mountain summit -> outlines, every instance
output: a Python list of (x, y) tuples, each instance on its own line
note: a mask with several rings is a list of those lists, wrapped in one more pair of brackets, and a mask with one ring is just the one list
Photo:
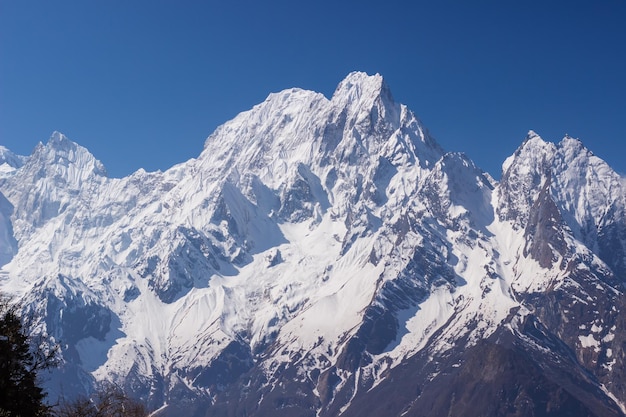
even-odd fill
[(626, 226), (624, 180), (578, 141), (567, 136), (558, 144), (546, 142), (533, 131), (504, 165), (501, 182), (496, 182), (463, 154), (443, 151), (408, 107), (395, 102), (382, 76), (354, 72), (341, 82), (330, 99), (311, 91), (292, 89), (269, 95), (265, 101), (224, 124), (208, 137), (199, 156), (163, 172), (138, 171), (124, 179), (107, 178), (105, 168), (86, 150), (57, 132), (28, 157), (18, 160), (0, 148), (5, 168), (0, 176), (0, 290), (15, 295), (38, 320), (33, 328), (62, 345), (62, 363), (46, 384), (53, 398), (88, 393), (100, 381), (112, 381), (157, 411), (156, 415), (233, 416), (527, 415), (620, 416), (626, 412), (625, 328)]

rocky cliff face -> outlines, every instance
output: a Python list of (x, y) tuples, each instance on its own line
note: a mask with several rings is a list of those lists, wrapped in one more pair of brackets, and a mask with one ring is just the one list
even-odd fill
[(547, 143), (533, 132), (504, 164), (501, 182), (496, 182), (462, 154), (444, 152), (406, 106), (395, 103), (382, 77), (353, 73), (340, 83), (332, 98), (297, 89), (282, 91), (215, 130), (198, 157), (161, 172), (139, 171), (123, 179), (109, 179), (103, 166), (86, 150), (58, 133), (26, 158), (14, 158), (0, 176), (0, 290), (16, 295), (41, 318), (35, 328), (62, 344), (63, 364), (48, 382), (52, 395), (73, 395), (90, 389), (99, 380), (114, 381), (164, 415), (347, 415), (623, 415), (626, 395), (624, 360), (624, 294), (626, 240), (624, 180), (578, 141), (567, 137), (558, 144)]

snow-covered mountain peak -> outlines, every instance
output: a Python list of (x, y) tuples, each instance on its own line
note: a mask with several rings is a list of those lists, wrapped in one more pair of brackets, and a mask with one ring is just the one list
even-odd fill
[(525, 176), (543, 175), (549, 167), (548, 161), (552, 158), (556, 151), (556, 147), (554, 143), (545, 141), (538, 134), (531, 130), (513, 155), (506, 159), (503, 165), (502, 181), (507, 182), (510, 177)]
[(545, 173), (551, 170), (558, 171), (562, 169), (567, 169), (567, 165), (559, 166), (554, 166), (551, 161), (558, 156), (561, 156), (570, 162), (576, 159), (584, 159), (595, 158), (592, 152), (588, 150), (580, 140), (566, 134), (562, 140), (556, 144), (545, 140), (535, 132), (531, 130), (516, 152), (508, 158), (503, 165), (503, 178), (508, 177), (508, 171), (512, 169), (529, 174), (532, 173)]
[(516, 227), (525, 227), (528, 219), (528, 210), (532, 205), (541, 189), (551, 178), (550, 174), (552, 161), (557, 148), (553, 143), (544, 141), (541, 137), (531, 130), (526, 138), (518, 149), (504, 162), (502, 177), (498, 187), (499, 201), (497, 211), (501, 220), (513, 221)]
[(99, 161), (85, 148), (72, 141), (61, 133), (55, 131), (45, 145), (38, 145), (26, 165), (40, 166), (44, 166), (58, 178), (64, 178), (78, 186), (81, 180), (93, 175), (106, 177), (106, 170), (103, 164)]
[(205, 142), (205, 148), (199, 159), (202, 170), (216, 181), (228, 180), (235, 183), (242, 181), (248, 190), (253, 177), (257, 177), (272, 189), (277, 190), (302, 177), (298, 164), (305, 164), (318, 179), (344, 172), (347, 180), (352, 181), (357, 172), (368, 172), (371, 164), (378, 165), (380, 156), (396, 167), (416, 165), (424, 169), (431, 167), (445, 153), (406, 106), (395, 103), (389, 89), (381, 76), (354, 72), (341, 81), (330, 101), (320, 93), (294, 88), (271, 94), (264, 102), (241, 114), (218, 128)]
[[(626, 230), (626, 195), (622, 178), (603, 161), (586, 148), (581, 141), (567, 135), (557, 144), (545, 141), (538, 135), (532, 132), (514, 154), (506, 160), (502, 178), (497, 188), (498, 199), (497, 212), (501, 220), (511, 221), (515, 229), (525, 229), (528, 236), (532, 235), (527, 226), (536, 227), (539, 219), (552, 220), (558, 233), (570, 233), (604, 261), (615, 271), (626, 271), (626, 246), (620, 237)], [(549, 264), (546, 257), (552, 256), (549, 252), (543, 251), (545, 265)], [(561, 241), (562, 251), (566, 248), (565, 242)]]
[(380, 74), (370, 75), (363, 72), (351, 72), (344, 80), (340, 82), (333, 95), (331, 100), (335, 108), (347, 112), (349, 118), (363, 119), (370, 116), (372, 122), (376, 123), (379, 117), (386, 119), (390, 121), (399, 116), (399, 105), (395, 103), (390, 90), (383, 78)]
[(531, 129), (528, 132), (524, 141), (537, 138), (541, 139), (540, 135), (535, 131)]
[(554, 144), (551, 142), (544, 140), (539, 134), (532, 130), (530, 130), (522, 143), (516, 152), (520, 154), (525, 153), (528, 155), (536, 155), (539, 151), (539, 153), (548, 151), (553, 148)]
[[(91, 192), (100, 184), (106, 181), (106, 171), (103, 165), (85, 148), (73, 142), (60, 133), (55, 132), (46, 144), (39, 143), (23, 165), (11, 175), (4, 179), (0, 178), (0, 190), (15, 207), (15, 210), (21, 212), (27, 218), (27, 222), (16, 222), (15, 229), (15, 235), (18, 239), (27, 238), (33, 230), (32, 226), (39, 227), (69, 208), (77, 206), (71, 202), (81, 203), (87, 199), (92, 198)], [(84, 199), (78, 198), (80, 194), (85, 195)]]
[(206, 169), (206, 174), (217, 180), (228, 178), (238, 183), (239, 174), (248, 174), (270, 179), (277, 185), (283, 180), (289, 168), (298, 163), (310, 163), (314, 154), (313, 146), (327, 114), (329, 101), (320, 93), (299, 89), (290, 89), (270, 94), (266, 100), (248, 111), (239, 114), (232, 120), (219, 127), (205, 142), (205, 147), (199, 158), (200, 165)]
[(48, 141), (49, 143), (54, 144), (58, 144), (67, 143), (71, 142), (64, 134), (58, 131), (54, 131), (51, 135)]
[(0, 146), (0, 178), (5, 177), (12, 174), (26, 162), (27, 157), (15, 154), (7, 148), (1, 145)]
[(589, 149), (584, 146), (583, 142), (578, 139), (579, 138), (574, 138), (566, 134), (562, 140), (557, 144), (558, 148), (563, 150), (566, 153), (571, 153), (573, 154), (582, 152), (583, 153), (590, 156), (593, 155)]
[(374, 98), (383, 94), (391, 97), (390, 91), (386, 83), (380, 74), (369, 75), (364, 72), (352, 72), (346, 76), (346, 78), (339, 83), (333, 95), (333, 99), (338, 100), (349, 100), (353, 102), (357, 102), (363, 98)]
[[(429, 134), (414, 114), (404, 105), (396, 103), (387, 84), (379, 74), (371, 75), (361, 72), (352, 72), (338, 86), (331, 100), (330, 124), (325, 128), (324, 137), (325, 141), (324, 150), (334, 150), (334, 157), (350, 157), (355, 164), (357, 154), (375, 158), (382, 155), (395, 165), (416, 165), (424, 169), (429, 169), (443, 156), (444, 151)], [(337, 141), (338, 135), (342, 137), (342, 144)]]
[(0, 165), (5, 163), (10, 166), (14, 168), (18, 168), (22, 166), (27, 157), (15, 154), (10, 150), (4, 146), (0, 145)]
[(52, 181), (53, 186), (51, 190), (67, 189), (80, 190), (88, 180), (106, 178), (106, 171), (102, 163), (95, 158), (87, 149), (73, 142), (59, 132), (54, 132), (46, 144), (40, 142), (29, 157), (22, 159), (23, 163), (13, 175), (5, 180), (17, 184), (45, 183)]

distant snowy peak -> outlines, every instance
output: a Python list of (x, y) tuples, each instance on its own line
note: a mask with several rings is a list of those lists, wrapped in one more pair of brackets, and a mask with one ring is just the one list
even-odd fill
[(59, 132), (54, 132), (46, 144), (39, 143), (31, 155), (26, 159), (24, 164), (10, 176), (0, 180), (0, 189), (7, 199), (12, 202), (16, 210), (23, 214), (28, 221), (15, 226), (15, 234), (18, 239), (27, 238), (33, 230), (32, 227), (39, 227), (65, 211), (93, 198), (96, 187), (107, 179), (104, 167), (87, 149), (73, 142)]
[(597, 254), (619, 276), (626, 277), (626, 191), (623, 178), (618, 174), (603, 160), (597, 157), (578, 140), (566, 136), (558, 145), (553, 164), (554, 179), (551, 191), (563, 217), (576, 238)]
[[(502, 200), (499, 209), (502, 219), (519, 218), (515, 214), (525, 207), (530, 206), (543, 186), (548, 182), (552, 197), (561, 204), (560, 208), (573, 213), (590, 215), (598, 220), (602, 214), (593, 211), (602, 207), (611, 207), (617, 204), (622, 205), (624, 200), (623, 179), (606, 162), (596, 156), (584, 146), (580, 140), (566, 136), (557, 144), (545, 141), (531, 130), (526, 139), (516, 151), (503, 165), (503, 171), (500, 185)], [(522, 226), (526, 221), (521, 218)]]
[(535, 200), (550, 172), (552, 160), (556, 151), (555, 145), (545, 141), (531, 129), (524, 141), (511, 157), (507, 158), (503, 166), (503, 172), (499, 187), (499, 194), (500, 198), (497, 210), (500, 219), (512, 221), (519, 227), (525, 227), (528, 220), (529, 209)]
[(85, 170), (90, 171), (98, 175), (106, 176), (106, 171), (103, 165), (90, 154), (88, 150), (69, 140), (66, 136), (56, 130), (48, 140), (47, 144), (39, 143), (33, 152), (30, 157), (17, 155), (5, 147), (0, 146), (0, 172), (14, 171), (26, 165), (34, 165), (38, 166), (43, 165), (49, 167), (57, 166), (74, 167), (80, 170)]
[(84, 181), (92, 177), (106, 177), (106, 170), (101, 162), (96, 159), (87, 149), (70, 140), (64, 134), (55, 131), (45, 145), (41, 143), (36, 147), (33, 153), (25, 165), (23, 170), (25, 175), (43, 178), (46, 177), (51, 177), (55, 178), (62, 183), (73, 188), (80, 188)]
[(5, 147), (0, 145), (0, 165), (5, 163), (14, 168), (18, 168), (22, 166), (27, 158), (28, 157), (15, 154)]
[(4, 176), (9, 175), (22, 166), (26, 161), (27, 157), (15, 154), (5, 147), (0, 145), (0, 179)]
[(510, 221), (515, 229), (526, 229), (526, 236), (532, 235), (527, 227), (535, 227), (539, 218), (554, 221), (554, 227), (567, 234), (571, 232), (574, 238), (592, 250), (618, 274), (626, 273), (626, 197), (623, 178), (604, 161), (597, 157), (578, 140), (567, 136), (557, 144), (547, 142), (531, 131), (524, 142), (504, 164), (502, 178), (497, 188), (498, 201), (496, 211), (501, 221)]
[(103, 164), (98, 160), (85, 148), (72, 141), (60, 132), (54, 132), (45, 147), (45, 153), (48, 164), (69, 167), (71, 166), (89, 173), (89, 175), (106, 176), (106, 170)]

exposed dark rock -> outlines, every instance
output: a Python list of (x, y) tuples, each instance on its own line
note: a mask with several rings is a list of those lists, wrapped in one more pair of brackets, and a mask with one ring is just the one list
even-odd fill
[[(536, 362), (529, 353), (516, 346), (507, 346), (491, 341), (484, 341), (462, 353), (456, 353), (438, 365), (416, 360), (410, 360), (404, 365), (392, 370), (388, 378), (378, 386), (356, 398), (343, 417), (394, 415), (421, 417), (432, 416), (460, 416), (466, 417), (491, 416), (495, 417), (550, 416), (621, 416), (619, 409), (609, 400), (602, 402), (596, 401), (597, 389), (580, 377), (570, 376), (579, 380), (573, 382), (557, 372), (548, 370), (552, 364)], [(589, 387), (590, 393), (586, 395), (581, 387), (575, 391), (567, 390), (578, 385)]]
[(551, 268), (559, 255), (564, 257), (567, 247), (564, 239), (563, 230), (564, 224), (558, 208), (550, 196), (550, 176), (549, 174), (537, 198), (530, 210), (529, 219), (525, 231), (526, 245), (524, 249), (524, 255), (529, 256), (538, 261), (541, 266), (545, 268)]
[(193, 380), (197, 386), (221, 390), (236, 381), (239, 377), (252, 368), (253, 364), (253, 358), (249, 347), (241, 343), (233, 341), (213, 360), (207, 368), (201, 368), (191, 369), (188, 376)]

